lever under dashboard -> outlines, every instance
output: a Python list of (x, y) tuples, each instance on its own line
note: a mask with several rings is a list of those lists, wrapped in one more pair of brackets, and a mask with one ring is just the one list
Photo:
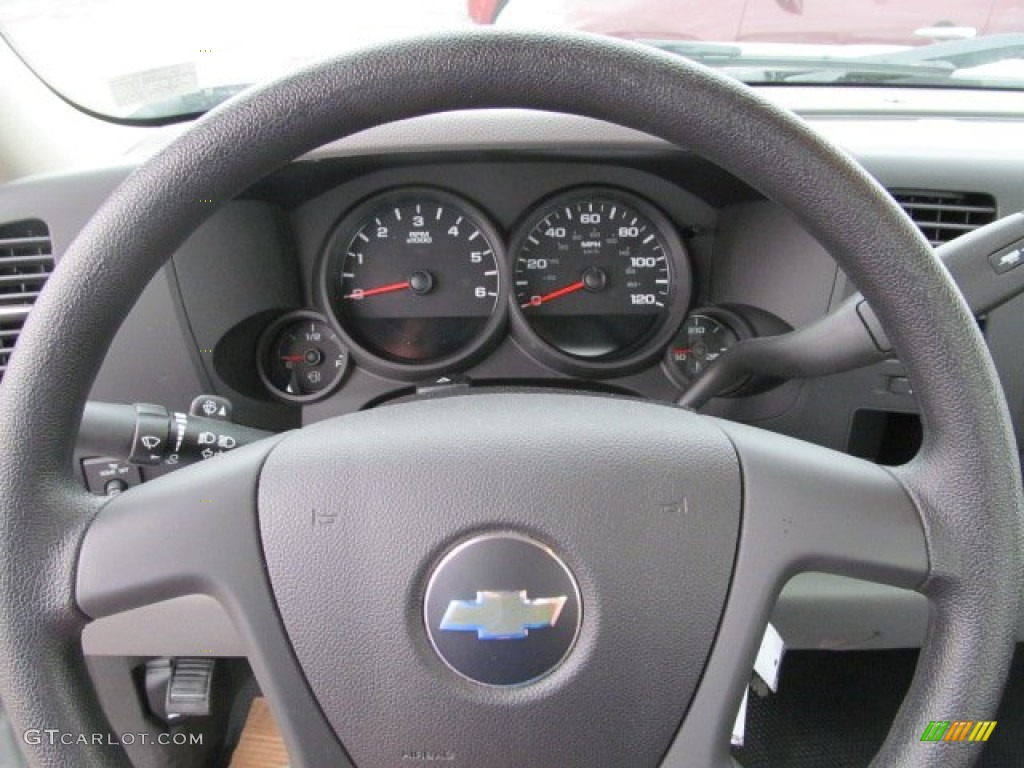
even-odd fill
[[(704, 370), (677, 402), (682, 406), (697, 409), (750, 376), (759, 375), (786, 379), (819, 377), (856, 369), (885, 359), (893, 354), (891, 345), (873, 311), (861, 295), (857, 294), (844, 302), (839, 308), (812, 324), (781, 335), (747, 339), (735, 344)], [(973, 313), (980, 316), (1024, 292), (1024, 213), (1016, 213), (998, 220), (936, 248), (935, 254), (949, 271)]]
[(201, 416), (194, 413), (172, 412), (162, 406), (150, 404), (128, 405), (90, 401), (85, 406), (78, 439), (79, 450), (84, 454), (121, 458), (133, 465), (173, 467), (213, 458), (219, 455), (270, 436), (272, 433), (232, 423), (224, 418), (230, 413), (230, 403), (222, 398), (202, 396), (194, 402), (192, 410), (201, 409), (206, 403), (217, 404), (213, 417)]

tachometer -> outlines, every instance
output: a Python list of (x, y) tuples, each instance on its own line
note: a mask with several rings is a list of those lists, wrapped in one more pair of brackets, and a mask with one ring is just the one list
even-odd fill
[(503, 320), (505, 285), (500, 273), (499, 238), (483, 216), (466, 202), (433, 189), (408, 189), (369, 200), (341, 222), (328, 246), (323, 283), (325, 298), (360, 363), (387, 375), (414, 379), (457, 368), (478, 352), (495, 336)]
[(667, 219), (649, 204), (620, 190), (603, 189), (576, 190), (549, 202), (527, 220), (514, 244), (514, 321), (531, 350), (552, 366), (574, 374), (615, 373), (650, 362), (683, 318), (690, 293), (690, 273), (682, 245)]

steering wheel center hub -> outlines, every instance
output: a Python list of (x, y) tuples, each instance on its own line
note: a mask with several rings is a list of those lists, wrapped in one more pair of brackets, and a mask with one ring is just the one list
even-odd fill
[(529, 683), (549, 673), (565, 659), (576, 642), (582, 616), (582, 605), (576, 580), (566, 564), (549, 548), (524, 536), (493, 534), (474, 538), (460, 544), (443, 558), (430, 579), (424, 602), (424, 623), (435, 651), (452, 670), (480, 684), (499, 686), (513, 686)]

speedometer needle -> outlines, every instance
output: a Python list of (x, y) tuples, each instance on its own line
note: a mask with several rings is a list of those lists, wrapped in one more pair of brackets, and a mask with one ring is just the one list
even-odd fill
[(404, 290), (410, 288), (410, 283), (407, 279), (406, 281), (394, 283), (370, 289), (355, 289), (350, 293), (342, 297), (346, 299), (360, 300), (367, 297), (382, 294)]
[(573, 283), (540, 296), (534, 296), (527, 302), (521, 305), (522, 308), (541, 305), (549, 302), (561, 297), (583, 289), (586, 285), (582, 279)]

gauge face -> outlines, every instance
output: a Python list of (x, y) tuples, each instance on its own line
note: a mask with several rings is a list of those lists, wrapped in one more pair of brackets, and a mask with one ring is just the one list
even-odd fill
[(464, 355), (479, 347), (494, 326), (503, 294), (497, 237), (481, 215), (464, 202), (440, 192), (425, 190), (381, 197), (367, 203), (341, 223), (329, 246), (324, 283), (327, 301), (354, 347), (381, 362), (410, 366), (422, 375), (425, 364), (453, 365)]
[(689, 293), (689, 275), (681, 245), (663, 216), (646, 203), (613, 189), (575, 192), (552, 201), (531, 218), (516, 241), (514, 268), (514, 302), (529, 330), (564, 358), (593, 362), (620, 361), (645, 349), (664, 326), (681, 298), (684, 305)]
[(737, 333), (722, 321), (709, 315), (696, 312), (688, 316), (683, 327), (668, 350), (666, 361), (680, 382), (687, 384), (691, 382), (725, 351), (739, 340)]
[(264, 382), (275, 396), (288, 401), (314, 400), (327, 394), (334, 389), (344, 376), (348, 365), (348, 352), (337, 334), (324, 319), (313, 313), (302, 312), (285, 315), (267, 329), (260, 344), (260, 374)]

